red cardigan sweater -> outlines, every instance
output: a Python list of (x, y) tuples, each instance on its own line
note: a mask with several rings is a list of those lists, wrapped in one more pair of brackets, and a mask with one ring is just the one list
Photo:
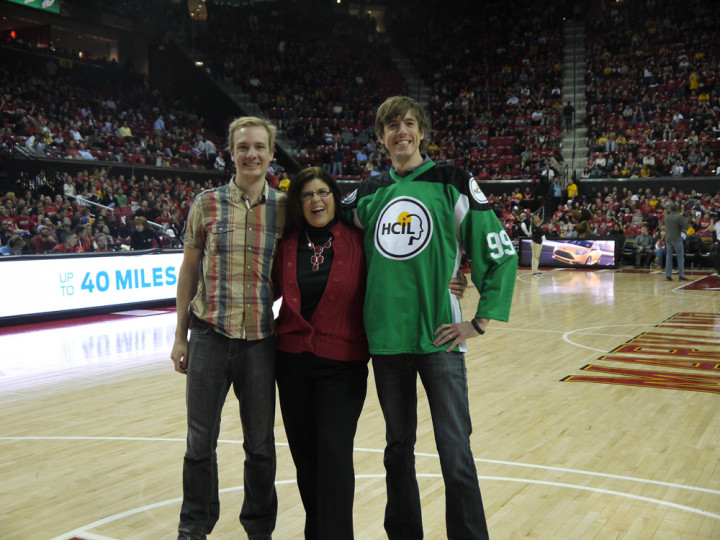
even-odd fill
[(339, 222), (330, 229), (333, 235), (333, 261), (325, 291), (310, 320), (305, 320), (301, 314), (301, 296), (297, 278), (297, 251), (300, 231), (294, 231), (280, 241), (274, 262), (272, 273), (276, 296), (283, 299), (276, 325), (277, 345), (279, 351), (291, 353), (309, 352), (319, 357), (341, 361), (363, 361), (370, 357), (363, 322), (363, 308), (366, 286), (366, 265), (364, 253), (362, 232)]

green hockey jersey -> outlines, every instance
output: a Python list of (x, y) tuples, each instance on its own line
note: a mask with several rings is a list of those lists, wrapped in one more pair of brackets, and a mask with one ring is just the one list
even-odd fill
[(346, 220), (365, 230), (365, 245), (368, 273), (364, 318), (371, 353), (387, 355), (407, 353), (426, 354), (446, 349), (432, 345), (434, 330), (442, 324), (463, 321), (458, 299), (448, 291), (448, 283), (459, 268), (464, 249), (471, 263), (471, 278), (481, 296), (474, 316), (508, 321), (517, 268), (517, 255), (511, 241), (474, 178), (461, 168), (438, 165), (427, 159), (419, 168), (402, 178), (392, 170), (367, 179), (343, 201), (343, 212)]

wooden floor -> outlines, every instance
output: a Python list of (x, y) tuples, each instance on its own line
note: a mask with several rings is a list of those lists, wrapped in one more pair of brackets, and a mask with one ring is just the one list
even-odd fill
[[(518, 276), (510, 323), (492, 323), (485, 337), (471, 341), (467, 360), (474, 431), (472, 441), (492, 539), (720, 539), (720, 281), (708, 273), (694, 272), (691, 283), (666, 282), (660, 273), (608, 271), (547, 271), (535, 279), (523, 268)], [(169, 357), (176, 315), (161, 311), (129, 313), (69, 324), (0, 329), (0, 539), (174, 539), (181, 499), (181, 467), (185, 444), (184, 377), (174, 372)], [(356, 437), (356, 539), (383, 539), (382, 519), (385, 497), (382, 457), (384, 427), (372, 381)], [(236, 400), (229, 395), (219, 447), (222, 514), (212, 539), (244, 538), (237, 519), (243, 496), (241, 433)], [(444, 491), (428, 412), (424, 401), (420, 405), (417, 469), (422, 496), (426, 539), (444, 538)], [(279, 515), (275, 539), (302, 539), (303, 515), (282, 423), (277, 417)], [(471, 288), (463, 301), (466, 317), (478, 296)]]

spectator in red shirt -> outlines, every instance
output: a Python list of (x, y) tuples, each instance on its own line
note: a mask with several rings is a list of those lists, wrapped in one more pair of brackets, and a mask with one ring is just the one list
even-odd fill
[(30, 239), (30, 245), (34, 253), (43, 253), (52, 251), (57, 243), (57, 240), (53, 234), (52, 229), (44, 225), (40, 225), (37, 229), (37, 234)]
[(24, 206), (19, 212), (15, 219), (16, 224), (17, 228), (21, 229), (24, 231), (29, 232), (32, 226), (36, 225), (36, 218), (30, 215), (30, 211), (28, 207)]

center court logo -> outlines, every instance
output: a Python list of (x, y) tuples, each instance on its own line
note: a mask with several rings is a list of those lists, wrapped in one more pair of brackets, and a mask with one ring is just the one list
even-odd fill
[(407, 196), (392, 200), (381, 212), (375, 228), (375, 248), (386, 257), (395, 260), (401, 260), (413, 258), (424, 250), (427, 245), (432, 234), (432, 222), (428, 209), (418, 200)]

